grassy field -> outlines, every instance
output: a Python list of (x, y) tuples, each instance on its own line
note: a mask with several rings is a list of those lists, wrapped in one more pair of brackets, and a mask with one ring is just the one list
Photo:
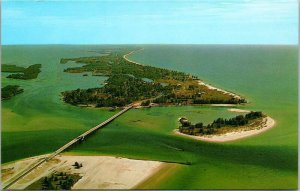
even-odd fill
[[(251, 102), (245, 106), (239, 106), (243, 109), (259, 110), (269, 115), (276, 120), (277, 124), (274, 128), (260, 135), (232, 142), (219, 144), (201, 142), (173, 134), (172, 131), (179, 125), (177, 121), (178, 117), (185, 116), (193, 123), (201, 121), (208, 123), (219, 117), (228, 118), (237, 115), (229, 112), (223, 107), (196, 106), (180, 107), (162, 107), (147, 109), (131, 110), (89, 138), (82, 144), (75, 147), (66, 153), (73, 154), (100, 155), (113, 155), (131, 158), (177, 162), (191, 162), (191, 165), (182, 165), (139, 185), (138, 188), (159, 189), (295, 189), (297, 185), (297, 78), (297, 47), (291, 46), (175, 46), (146, 46), (144, 50), (130, 56), (134, 60), (147, 64), (191, 73), (212, 84), (243, 95)], [(42, 71), (38, 78), (29, 83), (8, 79), (2, 77), (2, 84), (18, 84), (25, 88), (25, 92), (2, 104), (2, 162), (6, 162), (49, 152), (66, 142), (74, 135), (85, 130), (102, 121), (113, 113), (107, 111), (75, 107), (63, 104), (59, 97), (59, 92), (79, 88), (88, 88), (101, 84), (106, 78), (63, 73), (64, 65), (59, 64), (59, 58), (85, 56), (89, 56), (96, 53), (88, 51), (101, 51), (101, 47), (88, 46), (8, 47), (3, 46), (4, 63), (16, 65), (42, 63)]]

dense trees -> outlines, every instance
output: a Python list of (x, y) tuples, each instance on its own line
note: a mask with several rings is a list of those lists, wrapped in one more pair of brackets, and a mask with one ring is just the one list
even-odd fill
[(141, 106), (149, 106), (151, 102), (149, 101), (151, 100), (145, 100), (147, 101), (143, 101), (141, 104)]
[(244, 100), (214, 89), (209, 88), (204, 85), (199, 84), (197, 77), (181, 72), (148, 66), (136, 64), (123, 58), (123, 55), (127, 54), (129, 50), (119, 49), (105, 56), (72, 58), (64, 58), (60, 60), (63, 65), (69, 61), (73, 61), (77, 63), (85, 63), (86, 65), (79, 67), (67, 68), (65, 72), (77, 73), (90, 71), (95, 75), (101, 75), (108, 76), (105, 87), (99, 88), (95, 88), (84, 90), (79, 89), (62, 93), (65, 102), (75, 105), (84, 104), (92, 104), (101, 107), (123, 106), (134, 101), (150, 98), (157, 98), (152, 101), (159, 104), (178, 104), (182, 105), (193, 104), (236, 104), (246, 102)]
[(214, 96), (201, 97), (197, 95), (189, 97), (181, 95), (179, 96), (173, 93), (167, 95), (165, 95), (156, 99), (153, 101), (154, 103), (167, 104), (191, 104), (236, 104), (245, 103), (245, 100), (243, 99), (238, 99), (228, 96), (221, 97), (217, 99), (218, 98), (214, 98)]
[(79, 175), (75, 174), (70, 174), (63, 172), (55, 172), (49, 176), (44, 177), (31, 185), (25, 189), (34, 190), (70, 190), (73, 185), (81, 178)]
[(15, 73), (17, 74), (11, 74), (6, 77), (8, 78), (21, 79), (26, 80), (33, 79), (37, 78), (38, 74), (41, 72), (40, 67), (41, 69), (41, 64), (35, 64), (28, 67), (29, 68), (18, 67), (14, 65), (8, 66), (7, 64), (3, 70), (2, 71)]
[(193, 100), (193, 104), (234, 104), (245, 103), (245, 100), (243, 99), (236, 99), (232, 98), (224, 99), (213, 99), (215, 98), (209, 99), (201, 99), (198, 98)]
[(42, 190), (52, 190), (53, 188), (53, 187), (49, 179), (47, 178), (49, 177), (45, 177), (42, 181)]
[(1, 89), (1, 98), (2, 100), (9, 99), (18, 94), (22, 93), (24, 90), (17, 85), (8, 85), (2, 88)]
[(190, 125), (185, 125), (188, 124), (186, 121), (179, 121), (181, 122), (181, 126), (179, 127), (179, 131), (183, 133), (192, 135), (199, 134), (212, 134), (218, 131), (219, 128), (226, 127), (231, 127), (233, 128), (246, 125), (250, 122), (249, 121), (257, 119), (263, 117), (263, 116), (262, 112), (255, 112), (251, 111), (251, 112), (245, 115), (246, 116), (241, 115), (228, 119), (219, 118), (215, 120), (211, 123), (206, 126), (203, 125), (203, 123), (198, 123), (194, 125), (193, 126), (190, 122)]
[(127, 75), (113, 75), (106, 81), (106, 85), (101, 88), (96, 88), (84, 90), (76, 89), (78, 90), (64, 92), (62, 93), (64, 97), (64, 101), (71, 104), (75, 105), (82, 104), (96, 104), (97, 107), (108, 107), (115, 106), (119, 107), (124, 106), (132, 102), (137, 100), (141, 100), (157, 96), (162, 93), (168, 90), (158, 83), (146, 82), (144, 80)]
[(122, 74), (129, 74), (138, 78), (147, 78), (155, 81), (155, 80), (167, 78), (172, 78), (180, 80), (184, 80), (190, 77), (184, 73), (166, 69), (149, 66), (144, 66), (135, 64), (124, 59), (123, 55), (129, 52), (126, 50), (114, 50), (116, 51), (106, 56), (91, 57), (69, 58), (62, 58), (60, 62), (63, 64), (67, 63), (69, 61), (74, 61), (78, 63), (86, 63), (86, 65), (79, 67), (68, 68), (64, 71), (67, 72), (76, 73), (89, 71), (98, 74), (102, 74), (108, 76)]
[(22, 72), (26, 69), (24, 67), (16, 66), (17, 65), (2, 64), (1, 67), (1, 72)]

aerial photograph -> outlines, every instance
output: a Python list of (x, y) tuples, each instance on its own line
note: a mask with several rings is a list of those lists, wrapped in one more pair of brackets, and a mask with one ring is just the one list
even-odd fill
[(298, 190), (298, 0), (103, 0), (2, 0), (1, 8), (1, 190), (60, 190), (83, 189), (185, 190)]

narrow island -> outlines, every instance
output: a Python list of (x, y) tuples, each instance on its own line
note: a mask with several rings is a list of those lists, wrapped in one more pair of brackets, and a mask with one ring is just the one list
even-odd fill
[(30, 66), (26, 68), (14, 65), (3, 64), (1, 70), (1, 72), (5, 72), (14, 73), (9, 75), (8, 74), (7, 78), (19, 79), (24, 80), (28, 80), (37, 78), (39, 73), (41, 72), (40, 67), (41, 69), (41, 64), (35, 64)]
[(2, 88), (1, 89), (1, 100), (6, 100), (10, 99), (18, 94), (22, 93), (25, 91), (21, 88), (19, 87), (21, 86), (15, 85), (8, 85)]
[(103, 87), (98, 87), (87, 89), (80, 89), (62, 92), (63, 100), (67, 103), (78, 106), (83, 105), (97, 107), (121, 107), (134, 102), (143, 102), (143, 107), (153, 103), (157, 105), (183, 105), (206, 104), (235, 104), (246, 103), (245, 99), (232, 93), (215, 88), (204, 83), (195, 76), (181, 72), (160, 68), (140, 64), (128, 60), (126, 56), (135, 52), (130, 50), (118, 49), (105, 56), (84, 57), (74, 58), (62, 58), (60, 61), (61, 64), (66, 64), (70, 61), (78, 63), (85, 64), (84, 66), (67, 68), (63, 71), (71, 73), (81, 73), (90, 72), (96, 76), (107, 76), (108, 78)]
[[(135, 50), (117, 49), (104, 56), (85, 57), (73, 58), (61, 58), (60, 64), (66, 64), (71, 61), (82, 65), (78, 67), (71, 67), (64, 70), (64, 72), (75, 73), (84, 73), (89, 72), (95, 76), (104, 76), (108, 77), (103, 86), (87, 89), (79, 89), (62, 92), (62, 99), (67, 103), (77, 106), (120, 108), (133, 103), (134, 108), (157, 106), (180, 105), (190, 105), (207, 104), (223, 106), (223, 105), (240, 104), (246, 103), (246, 100), (240, 96), (228, 91), (217, 88), (205, 83), (195, 76), (182, 72), (160, 68), (145, 65), (129, 60), (127, 56), (142, 49)], [(181, 126), (176, 132), (177, 134), (207, 141), (213, 141), (220, 142), (234, 140), (262, 132), (275, 124), (274, 120), (261, 112), (248, 112), (245, 116), (240, 115), (230, 119), (219, 118), (210, 124), (205, 126), (200, 122), (194, 125), (185, 118), (180, 118)]]
[(179, 127), (175, 132), (176, 134), (183, 135), (196, 139), (205, 141), (216, 142), (222, 142), (236, 140), (242, 138), (260, 133), (274, 126), (275, 122), (271, 117), (267, 116), (261, 112), (257, 111), (251, 111), (244, 115), (239, 115), (235, 117), (228, 119), (219, 118), (215, 120), (211, 123), (205, 126), (202, 122), (195, 123), (197, 124), (192, 124), (187, 118), (183, 117), (180, 118), (179, 121), (181, 125)]

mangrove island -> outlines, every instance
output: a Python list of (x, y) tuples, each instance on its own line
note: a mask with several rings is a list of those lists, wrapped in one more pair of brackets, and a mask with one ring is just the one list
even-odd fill
[(91, 72), (94, 76), (107, 76), (108, 78), (103, 87), (98, 87), (87, 89), (80, 89), (62, 92), (63, 100), (73, 105), (91, 105), (95, 107), (121, 107), (133, 102), (151, 99), (151, 102), (162, 105), (180, 105), (203, 104), (235, 104), (246, 103), (245, 99), (230, 93), (211, 88), (202, 82), (195, 76), (181, 72), (160, 68), (140, 64), (130, 61), (125, 57), (134, 51), (119, 49), (104, 56), (85, 57), (73, 58), (62, 58), (60, 64), (67, 64), (70, 60), (77, 63), (86, 64), (80, 67), (73, 67), (65, 69), (64, 72), (75, 73)]

